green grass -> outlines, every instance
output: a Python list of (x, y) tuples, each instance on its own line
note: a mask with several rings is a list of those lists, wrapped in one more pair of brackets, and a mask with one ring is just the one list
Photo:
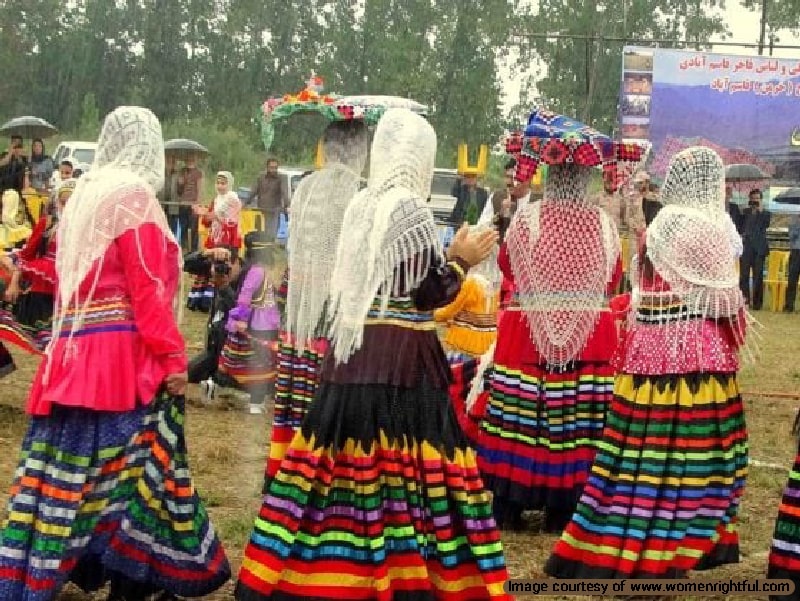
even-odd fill
[[(693, 576), (699, 578), (764, 578), (770, 541), (782, 489), (795, 454), (796, 444), (790, 431), (798, 405), (798, 401), (761, 396), (766, 392), (797, 392), (800, 373), (796, 358), (800, 355), (800, 316), (761, 312), (756, 315), (764, 326), (759, 363), (742, 369), (740, 381), (745, 398), (752, 459), (778, 467), (751, 467), (740, 516), (742, 563)], [(268, 416), (252, 416), (225, 406), (206, 407), (190, 402), (186, 422), (190, 459), (198, 490), (208, 502), (208, 510), (219, 532), (236, 574), (244, 545), (260, 503), (260, 492), (268, 447), (269, 425)], [(12, 349), (20, 370), (3, 380), (0, 407), (0, 482), (10, 485), (26, 420), (22, 411), (36, 362)], [(541, 578), (543, 566), (555, 541), (553, 536), (536, 534), (540, 517), (535, 514), (529, 516), (529, 532), (503, 534), (510, 575), (515, 578)], [(190, 345), (202, 342), (204, 316), (186, 312), (182, 329)], [(87, 601), (92, 598), (70, 589), (61, 594), (60, 601)], [(232, 583), (208, 600), (232, 599)], [(723, 597), (679, 597), (684, 601), (698, 601)], [(542, 597), (538, 600), (560, 601), (568, 597)], [(197, 389), (190, 388), (189, 399), (198, 397)]]

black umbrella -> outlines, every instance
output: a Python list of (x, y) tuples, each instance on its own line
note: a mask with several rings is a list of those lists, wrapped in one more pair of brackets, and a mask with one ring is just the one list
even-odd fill
[(790, 188), (782, 192), (773, 198), (773, 202), (783, 204), (796, 205), (800, 205), (800, 188), (796, 187), (794, 188)]
[(58, 129), (46, 121), (40, 118), (32, 116), (21, 116), (13, 119), (7, 122), (0, 127), (0, 136), (7, 136), (18, 135), (25, 139), (42, 138), (47, 138), (57, 134)]
[(189, 139), (173, 139), (166, 142), (164, 146), (165, 154), (180, 160), (186, 160), (193, 157), (209, 155), (209, 151), (203, 146), (197, 142)]
[(770, 177), (759, 168), (755, 165), (749, 164), (732, 164), (727, 166), (725, 177), (726, 181), (731, 182), (748, 182), (766, 180)]

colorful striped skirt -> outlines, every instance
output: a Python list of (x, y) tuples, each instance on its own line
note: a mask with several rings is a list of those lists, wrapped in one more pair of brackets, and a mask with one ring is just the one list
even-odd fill
[(179, 596), (203, 596), (220, 588), (230, 578), (230, 568), (221, 545), (192, 483), (183, 431), (184, 399), (162, 395), (149, 405), (130, 412), (116, 413), (59, 407), (49, 416), (31, 418), (12, 488), (7, 520), (0, 539), (0, 599), (7, 601), (50, 601), (69, 579), (88, 591), (99, 589), (109, 579), (118, 591), (118, 582), (125, 581), (139, 590), (166, 591)]
[(275, 356), (277, 348), (276, 338), (278, 332), (235, 332), (229, 333), (220, 355), (218, 367), (219, 373), (229, 377), (244, 389), (249, 390), (260, 388), (267, 390), (274, 385), (276, 379)]
[(471, 389), (472, 383), (477, 373), (480, 357), (450, 353), (448, 357), (453, 378), (449, 391), (451, 400), (456, 416), (463, 431), (473, 448), (477, 447), (480, 431), (481, 418), (466, 409), (466, 401)]
[(375, 384), (332, 384), (323, 382), (301, 427), (291, 443), (277, 475), (271, 480), (244, 556), (236, 592), (238, 601), (339, 599), (373, 601), (471, 601), (510, 598), (502, 591), (507, 575), (499, 532), (492, 517), (490, 499), (482, 484), (474, 455), (460, 430), (446, 393), (424, 385), (414, 389)]
[(788, 579), (795, 582), (795, 590), (791, 595), (775, 596), (770, 597), (771, 601), (800, 601), (800, 447), (784, 490), (775, 527), (769, 558), (769, 564), (767, 578), (772, 579)]
[(327, 341), (323, 339), (312, 341), (305, 350), (301, 351), (295, 346), (286, 332), (281, 334), (277, 354), (277, 379), (274, 404), (274, 411), (268, 461), (266, 467), (264, 492), (266, 492), (269, 480), (276, 474), (290, 442), (306, 415), (318, 385), (320, 368), (327, 346)]
[(545, 509), (562, 526), (569, 518), (581, 494), (602, 435), (607, 408), (613, 396), (614, 372), (608, 363), (575, 362), (562, 371), (548, 369), (543, 365), (525, 365), (523, 369), (512, 369), (496, 363), (491, 374), (489, 398), (481, 428), (479, 463), (487, 488), (493, 492), (498, 503), (512, 505), (524, 509)]
[(214, 295), (215, 291), (209, 277), (199, 275), (194, 277), (187, 301), (187, 308), (193, 311), (197, 311), (207, 313), (209, 312), (213, 303)]
[(23, 321), (20, 316), (4, 309), (0, 309), (0, 340), (11, 344), (31, 354), (42, 354), (52, 338), (52, 320), (53, 298), (49, 295), (49, 313), (31, 321)]
[(689, 570), (700, 570), (738, 561), (739, 551), (736, 518), (747, 472), (748, 446), (742, 403), (734, 374), (704, 374), (649, 376), (618, 375), (614, 399), (609, 413), (603, 441), (575, 515), (555, 547), (544, 571), (557, 578), (671, 578), (684, 576)]

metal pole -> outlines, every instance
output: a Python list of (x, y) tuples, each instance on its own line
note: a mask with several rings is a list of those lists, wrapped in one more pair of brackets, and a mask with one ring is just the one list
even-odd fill
[[(670, 39), (664, 39), (634, 38), (615, 36), (599, 36), (595, 39), (600, 39), (609, 42), (621, 42), (627, 44), (666, 46), (673, 45), (694, 45), (696, 42), (692, 40)], [(589, 38), (589, 36), (578, 34), (540, 33), (510, 32), (509, 38), (560, 39), (576, 39), (580, 40)], [(758, 43), (717, 41), (708, 41), (707, 46), (720, 46), (754, 48), (758, 48)], [(773, 49), (785, 49), (800, 50), (800, 45), (795, 45), (775, 44)]]
[(760, 33), (759, 43), (758, 48), (758, 54), (763, 55), (766, 34), (767, 20), (767, 0), (762, 0), (761, 26)]

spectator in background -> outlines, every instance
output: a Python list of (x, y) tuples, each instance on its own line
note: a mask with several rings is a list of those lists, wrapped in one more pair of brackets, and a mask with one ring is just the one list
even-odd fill
[(184, 248), (195, 251), (198, 247), (198, 217), (193, 214), (192, 207), (200, 202), (200, 195), (202, 188), (203, 176), (202, 172), (197, 166), (196, 157), (191, 156), (186, 160), (185, 165), (178, 176), (177, 189), (181, 204), (178, 219), (181, 231), (181, 238), (180, 242)]
[(71, 161), (67, 160), (62, 160), (58, 167), (58, 176), (54, 187), (57, 188), (63, 182), (73, 178), (74, 171), (74, 167)]
[(645, 186), (644, 182), (643, 182), (640, 189), (643, 194), (642, 203), (642, 211), (644, 215), (645, 223), (648, 224), (652, 222), (658, 212), (661, 208), (661, 204), (658, 198), (658, 186), (649, 181), (649, 176)]
[(492, 194), (491, 201), (486, 202), (477, 225), (484, 226), (492, 224), (497, 227), (500, 234), (501, 240), (510, 222), (511, 218), (519, 206), (523, 206), (531, 200), (531, 190), (529, 182), (521, 183), (514, 181), (514, 172), (516, 165), (516, 160), (512, 158), (505, 165), (505, 189), (497, 190)]
[[(769, 253), (767, 234), (771, 219), (771, 214), (763, 209), (762, 202), (763, 198), (760, 189), (752, 189), (749, 195), (748, 207), (743, 211), (741, 234), (743, 242), (743, 252), (740, 262), (740, 287), (745, 299), (753, 310), (760, 310), (763, 302), (763, 272), (766, 259)], [(752, 271), (752, 298), (750, 287), (751, 273)]]
[(165, 182), (163, 190), (158, 194), (159, 200), (163, 204), (163, 209), (168, 218), (169, 227), (174, 234), (177, 230), (177, 225), (179, 221), (180, 207), (179, 205), (180, 197), (178, 193), (178, 184), (179, 174), (176, 165), (176, 160), (174, 156), (170, 155), (165, 155)]
[(284, 188), (283, 181), (278, 172), (279, 165), (277, 159), (269, 158), (266, 163), (265, 171), (260, 174), (254, 186), (251, 201), (261, 212), (264, 218), (265, 232), (270, 243), (274, 243), (278, 232), (281, 213), (286, 213), (287, 207), (287, 193)]
[(742, 213), (740, 208), (733, 200), (733, 188), (732, 184), (726, 184), (726, 188), (725, 192), (726, 196), (726, 209), (734, 224), (738, 233), (742, 236)]
[(37, 138), (32, 141), (30, 161), (30, 184), (38, 193), (47, 190), (54, 170), (54, 164), (52, 158), (45, 153), (45, 147), (42, 139)]
[(793, 313), (795, 302), (798, 284), (800, 277), (800, 214), (794, 214), (791, 218), (788, 230), (789, 238), (790, 253), (788, 269), (788, 282), (784, 308), (784, 312)]
[(478, 187), (478, 179), (477, 172), (465, 172), (462, 177), (461, 183), (454, 188), (456, 202), (449, 221), (457, 227), (467, 221), (471, 226), (477, 224), (480, 217), (486, 204), (488, 195), (486, 190), (482, 187)]
[(28, 161), (23, 152), (23, 138), (15, 135), (11, 137), (11, 144), (9, 149), (0, 156), (0, 192), (9, 189), (14, 189), (21, 195), (24, 188), (25, 172), (28, 166)]

